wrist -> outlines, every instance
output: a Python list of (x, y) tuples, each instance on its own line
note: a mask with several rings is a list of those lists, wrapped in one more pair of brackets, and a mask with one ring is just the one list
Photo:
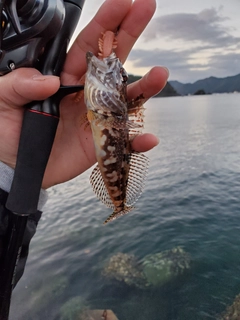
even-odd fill
[(0, 188), (5, 191), (8, 192), (10, 191), (11, 186), (14, 174), (14, 169), (10, 167), (4, 163), (0, 161)]
[[(14, 174), (14, 169), (10, 167), (4, 163), (0, 161), (0, 189), (1, 189), (9, 193), (11, 186)], [(42, 189), (41, 188), (38, 205), (38, 210), (41, 211), (42, 211), (43, 207), (46, 203), (48, 198), (48, 194), (46, 190)]]

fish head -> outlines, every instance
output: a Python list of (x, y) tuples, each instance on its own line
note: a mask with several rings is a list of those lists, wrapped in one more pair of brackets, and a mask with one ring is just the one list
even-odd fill
[(87, 65), (87, 69), (85, 81), (85, 88), (84, 92), (87, 108), (95, 112), (99, 111), (101, 108), (105, 115), (105, 110), (121, 115), (127, 113), (126, 88), (126, 74), (120, 61), (116, 56), (114, 52), (107, 57), (102, 59), (100, 59), (90, 52), (87, 52), (86, 57)]
[(103, 84), (106, 88), (114, 90), (117, 88), (120, 89), (125, 84), (126, 80), (126, 73), (122, 72), (123, 68), (121, 63), (117, 57), (115, 53), (111, 53), (107, 58), (100, 59), (90, 52), (87, 52), (86, 56), (87, 64), (87, 77), (94, 77), (98, 82), (98, 84)]

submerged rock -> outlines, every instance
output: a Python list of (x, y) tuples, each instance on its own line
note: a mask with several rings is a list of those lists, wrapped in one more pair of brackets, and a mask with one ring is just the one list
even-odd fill
[(60, 312), (60, 320), (85, 320), (86, 318), (86, 313), (88, 309), (88, 306), (85, 300), (80, 296), (77, 296), (69, 300), (61, 307)]
[(226, 312), (222, 313), (224, 314), (217, 319), (222, 320), (239, 320), (240, 318), (240, 294), (238, 295), (237, 295), (232, 305), (227, 308)]
[(69, 300), (61, 307), (60, 312), (60, 320), (118, 320), (117, 316), (115, 315), (113, 311), (109, 309), (95, 310), (91, 310), (85, 300), (80, 296), (77, 296)]
[(188, 269), (190, 268), (190, 256), (180, 247), (175, 247), (175, 248), (158, 253), (145, 256), (140, 262), (134, 255), (118, 253), (110, 258), (108, 263), (103, 270), (103, 275), (110, 278), (125, 282), (128, 285), (143, 288), (153, 287), (162, 285), (182, 274)]
[(145, 256), (142, 261), (143, 272), (145, 276), (148, 283), (153, 286), (160, 286), (164, 284), (178, 276), (182, 274), (188, 269), (190, 268), (190, 258), (189, 254), (184, 251), (181, 247), (175, 247), (175, 248), (158, 253)]
[(142, 268), (137, 259), (134, 255), (127, 254), (121, 253), (117, 253), (117, 254), (111, 257), (109, 261), (105, 267), (103, 271), (103, 275), (109, 278), (124, 282), (128, 285), (130, 286), (134, 286), (142, 288), (143, 288), (149, 285), (148, 284), (144, 275), (142, 271)]
[(32, 318), (37, 319), (36, 315), (40, 312), (44, 312), (41, 310), (47, 310), (49, 306), (53, 304), (55, 302), (61, 299), (61, 298), (64, 294), (65, 289), (68, 287), (69, 283), (68, 278), (64, 276), (60, 276), (62, 277), (55, 277), (51, 279), (47, 279), (46, 281), (42, 281), (39, 283), (35, 284), (33, 288), (29, 290), (31, 290), (31, 295), (29, 300), (28, 301), (28, 305)]

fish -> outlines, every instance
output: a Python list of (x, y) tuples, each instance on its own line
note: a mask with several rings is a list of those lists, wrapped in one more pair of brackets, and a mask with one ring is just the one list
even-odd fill
[[(84, 98), (87, 109), (87, 118), (91, 127), (94, 143), (97, 161), (97, 165), (93, 170), (90, 177), (90, 182), (96, 195), (105, 205), (113, 210), (112, 214), (105, 220), (105, 224), (129, 212), (134, 209), (134, 204), (140, 196), (142, 192), (149, 165), (149, 160), (144, 154), (133, 151), (131, 147), (131, 142), (134, 137), (142, 132), (143, 126), (144, 96), (141, 95), (132, 100), (128, 101), (127, 96), (127, 73), (113, 49), (116, 48), (116, 40), (110, 31), (112, 50), (109, 50), (109, 44), (104, 45), (108, 34), (104, 33), (99, 42), (100, 53), (96, 56), (90, 52), (86, 52), (87, 70), (85, 75)], [(106, 50), (108, 54), (103, 54)]]

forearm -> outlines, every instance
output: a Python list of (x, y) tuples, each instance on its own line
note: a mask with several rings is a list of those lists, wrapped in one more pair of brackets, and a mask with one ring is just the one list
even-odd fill
[[(4, 258), (4, 254), (6, 250), (8, 245), (7, 241), (8, 237), (7, 235), (10, 216), (10, 212), (5, 208), (5, 204), (10, 190), (13, 177), (15, 171), (0, 161), (0, 270), (1, 268), (1, 263)], [(22, 248), (17, 268), (15, 280), (15, 285), (23, 273), (27, 258), (29, 249), (29, 245), (32, 238), (36, 231), (37, 225), (41, 217), (43, 207), (47, 200), (47, 193), (45, 190), (41, 190), (37, 213), (33, 214), (29, 216), (24, 236)]]

